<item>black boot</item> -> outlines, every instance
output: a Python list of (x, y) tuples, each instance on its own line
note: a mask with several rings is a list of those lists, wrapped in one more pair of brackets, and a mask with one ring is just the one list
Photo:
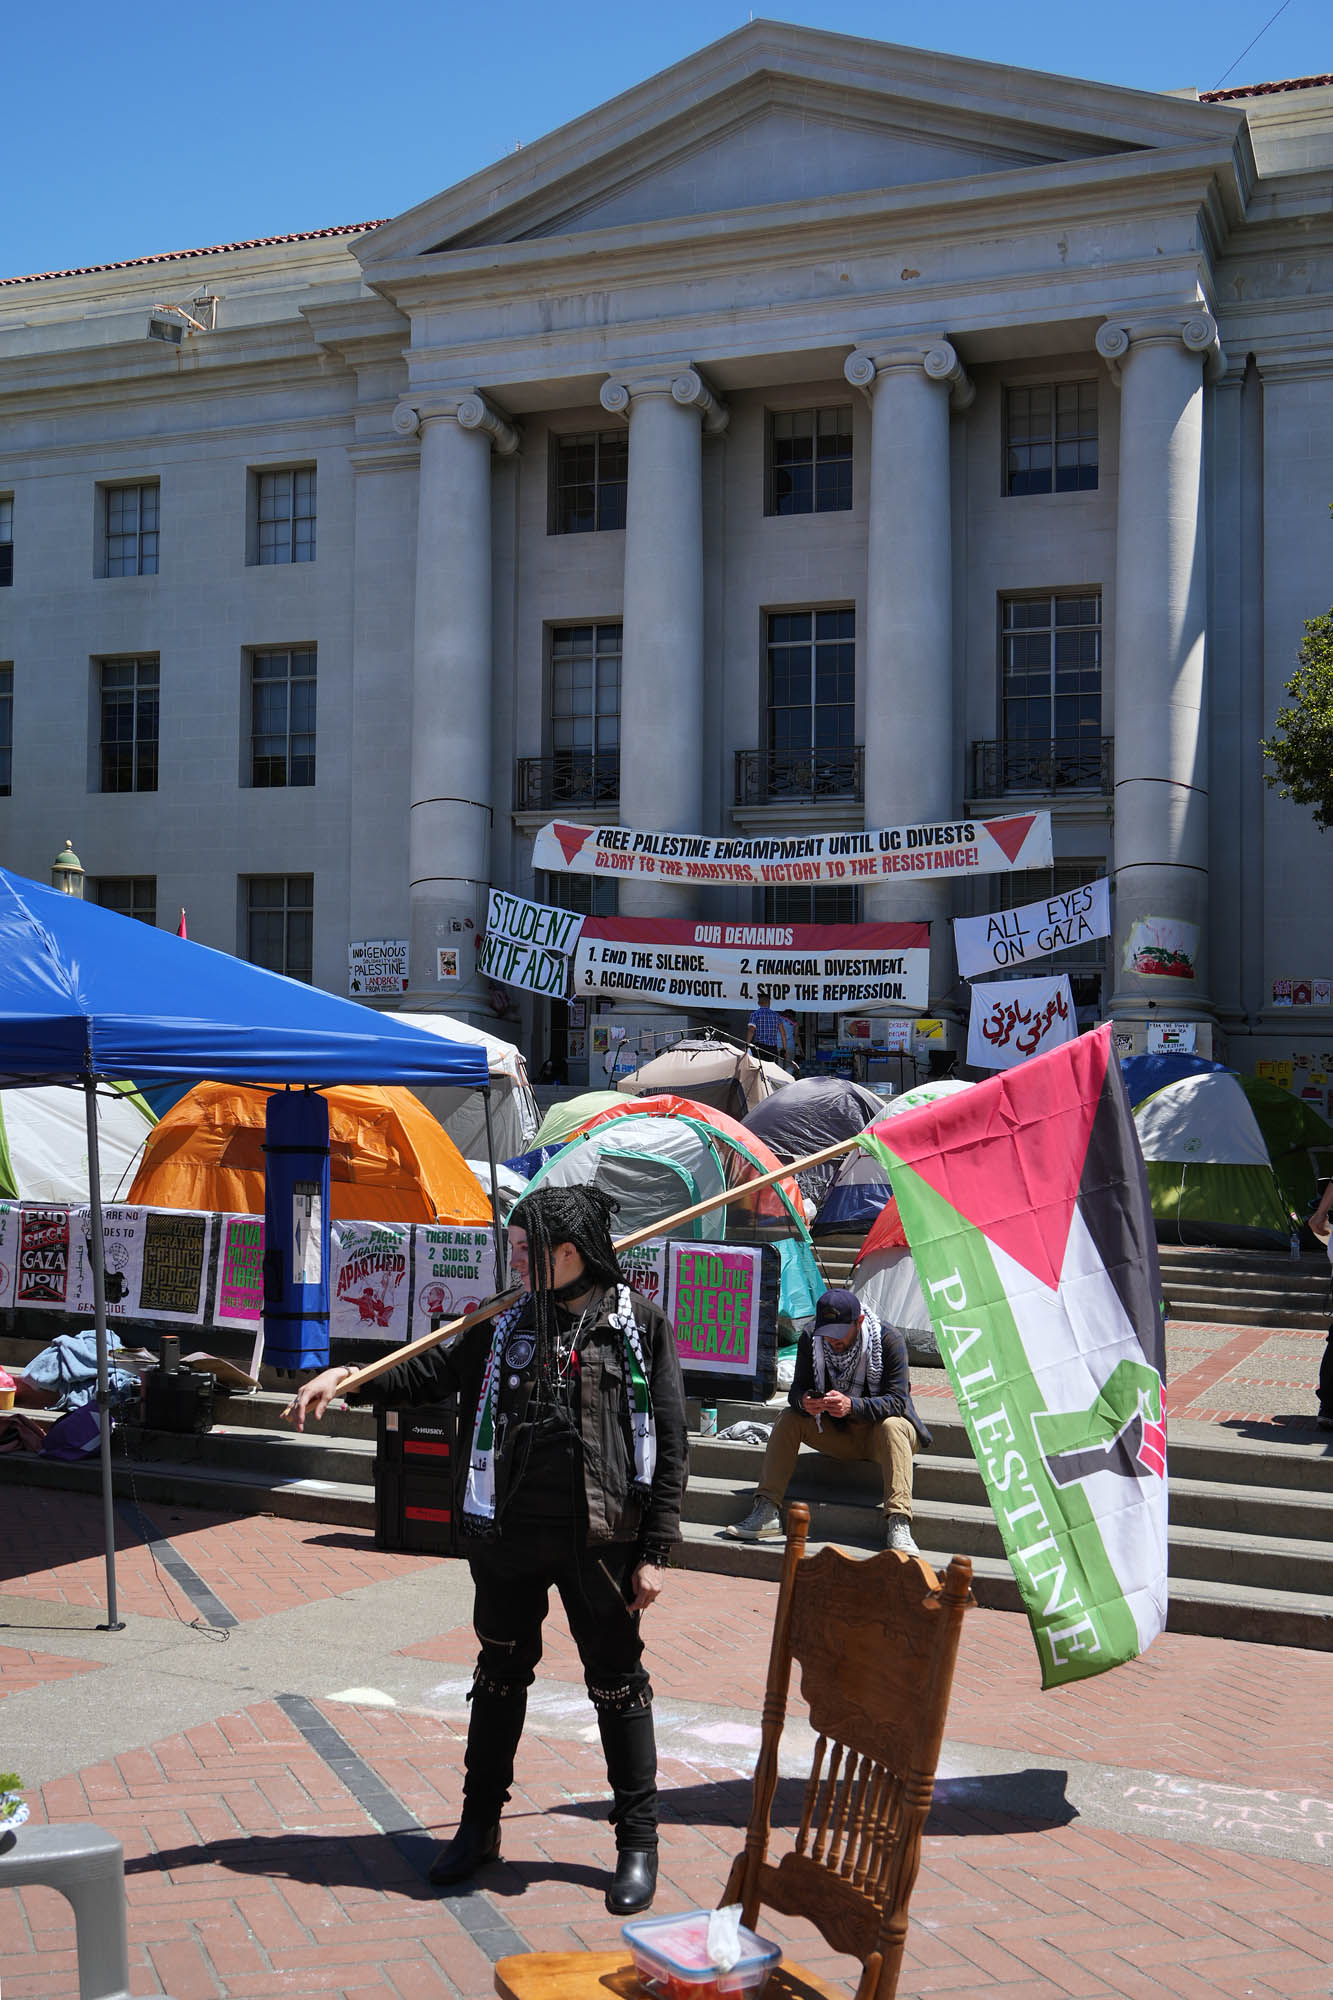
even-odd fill
[(657, 1764), (651, 1695), (635, 1694), (636, 1707), (598, 1707), (599, 1729), (606, 1759), (608, 1779), (614, 1796), (610, 1819), (616, 1830), (618, 1857), (616, 1873), (605, 1898), (612, 1914), (628, 1914), (647, 1907), (652, 1901), (657, 1875)]
[(515, 1757), (526, 1717), (527, 1685), (500, 1684), (479, 1667), (469, 1694), (470, 1712), (464, 1761), (463, 1810), (459, 1838), (467, 1826), (483, 1829), (496, 1829), (510, 1796)]
[(436, 1886), (445, 1886), (467, 1880), (485, 1863), (500, 1859), (500, 1827), (498, 1823), (488, 1826), (464, 1819), (453, 1837), (439, 1852), (429, 1871), (429, 1881)]
[(656, 1849), (636, 1849), (624, 1848), (618, 1851), (616, 1870), (605, 1896), (606, 1907), (614, 1915), (629, 1915), (648, 1908), (652, 1903), (657, 1882), (658, 1856)]

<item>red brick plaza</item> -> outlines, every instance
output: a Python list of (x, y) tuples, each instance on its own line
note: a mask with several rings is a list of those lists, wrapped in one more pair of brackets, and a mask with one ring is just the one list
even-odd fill
[[(613, 1854), (594, 1719), (558, 1608), (553, 1612), (505, 1829), (505, 1857), (466, 1893), (443, 1897), (423, 1880), (432, 1848), (456, 1823), (472, 1644), (462, 1566), (376, 1552), (360, 1531), (155, 1506), (119, 1511), (122, 1635), (96, 1632), (104, 1576), (95, 1499), (7, 1488), (0, 1592), (0, 1766), (23, 1771), (36, 1818), (97, 1821), (126, 1847), (133, 1993), (187, 2000), (264, 2000), (271, 1995), (390, 2000), (490, 1994), (493, 1959), (511, 1950), (614, 1946), (619, 1932), (601, 1900)], [(902, 1995), (992, 1995), (1018, 2000), (1333, 1994), (1333, 1656), (1169, 1634), (1141, 1660), (1085, 1685), (1043, 1695), (1024, 1620), (974, 1609), (965, 1627), (935, 1805), (915, 1893)], [(659, 1708), (664, 1798), (661, 1910), (716, 1902), (746, 1814), (774, 1593), (768, 1583), (676, 1571), (645, 1625)], [(72, 1920), (54, 1890), (0, 1896), (0, 1993), (8, 2000), (64, 2000), (78, 1991)], [(765, 1926), (823, 1975), (852, 1984), (855, 1970), (799, 1926)], [(192, 1599), (154, 1557), (142, 1528), (166, 1538), (198, 1583)], [(798, 1763), (781, 1780), (777, 1818), (794, 1824)], [(201, 1591), (234, 1621), (226, 1637), (203, 1626)], [(1214, 1375), (1238, 1369), (1213, 1329)], [(1206, 1400), (1259, 1400), (1209, 1384)]]

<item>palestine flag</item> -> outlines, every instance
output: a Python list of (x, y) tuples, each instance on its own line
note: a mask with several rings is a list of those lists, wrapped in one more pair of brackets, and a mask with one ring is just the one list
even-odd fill
[(1144, 1169), (1109, 1025), (963, 1092), (871, 1127), (860, 1140), (887, 1168), (937, 1337), (1031, 1623), (1046, 1688), (1093, 1675), (1142, 1653), (1164, 1626), (1167, 1607), (1167, 1507), (1163, 1324), (1155, 1236)]

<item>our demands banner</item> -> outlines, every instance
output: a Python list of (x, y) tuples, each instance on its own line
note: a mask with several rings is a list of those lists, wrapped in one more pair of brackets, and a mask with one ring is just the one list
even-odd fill
[(903, 875), (972, 876), (1052, 866), (1051, 814), (1039, 812), (994, 820), (965, 819), (860, 832), (740, 838), (659, 832), (553, 821), (538, 833), (534, 848), (533, 867), (549, 872), (648, 879), (694, 885), (857, 884), (895, 879)]
[(1111, 930), (1108, 880), (1101, 879), (1064, 893), (1016, 908), (978, 917), (954, 919), (954, 936), (959, 975), (966, 980), (1109, 936)]
[(832, 1012), (892, 1005), (920, 1011), (927, 1005), (929, 977), (929, 925), (922, 923), (887, 923), (835, 926), (725, 923), (623, 918), (586, 919), (574, 959), (574, 993), (602, 998), (630, 997), (670, 1006), (751, 1009), (761, 990), (770, 994), (773, 1007), (802, 1007)]
[(577, 943), (584, 918), (577, 914), (492, 889), (489, 895), (486, 933), (478, 948), (478, 971), (491, 980), (561, 999), (567, 991), (569, 957)]

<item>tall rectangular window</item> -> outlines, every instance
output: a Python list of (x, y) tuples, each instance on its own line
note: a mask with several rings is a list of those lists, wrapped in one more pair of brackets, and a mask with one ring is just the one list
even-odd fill
[(13, 586), (13, 496), (0, 496), (0, 587)]
[(12, 791), (13, 709), (13, 664), (0, 664), (0, 796), (9, 796)]
[(260, 473), (256, 477), (256, 525), (255, 560), (261, 565), (313, 562), (316, 552), (316, 468), (312, 467)]
[(256, 787), (309, 786), (315, 783), (316, 685), (316, 648), (255, 651), (251, 656), (251, 784)]
[(100, 906), (151, 925), (156, 925), (156, 876), (133, 877), (101, 877), (96, 882), (96, 900)]
[(628, 463), (628, 433), (627, 429), (564, 435), (550, 439), (550, 500), (548, 532), (558, 535), (625, 528)]
[(1098, 481), (1098, 397), (1096, 380), (1080, 382), (1008, 388), (1005, 393), (1006, 452), (1006, 492), (1012, 496), (1097, 489)]
[(1044, 789), (1100, 783), (1102, 711), (1101, 670), (1101, 595), (1097, 592), (1014, 597), (1002, 599), (1002, 727), (1005, 787)]
[(157, 574), (158, 570), (159, 516), (159, 486), (155, 483), (110, 486), (103, 489), (104, 513), (104, 574), (109, 577)]
[(159, 663), (155, 657), (104, 660), (99, 663), (100, 729), (100, 791), (107, 792), (155, 791), (158, 787), (159, 704)]
[(313, 874), (294, 875), (267, 875), (244, 878), (246, 925), (246, 956), (251, 963), (310, 984), (313, 971)]
[(852, 924), (861, 922), (861, 892), (859, 888), (839, 885), (804, 886), (776, 886), (763, 891), (762, 922), (774, 924)]
[(550, 906), (590, 916), (602, 917), (616, 915), (618, 907), (618, 882), (598, 877), (550, 872), (537, 874), (533, 895)]
[(798, 411), (770, 412), (768, 422), (768, 491), (765, 512), (779, 516), (849, 510), (853, 504), (852, 475), (852, 406), (843, 405)]
[(620, 702), (622, 625), (607, 623), (555, 628), (551, 636), (551, 699), (552, 796), (571, 801), (596, 802), (619, 797)]
[(790, 611), (769, 615), (767, 653), (767, 714), (768, 792), (770, 797), (852, 794), (855, 788), (855, 614), (852, 609)]

